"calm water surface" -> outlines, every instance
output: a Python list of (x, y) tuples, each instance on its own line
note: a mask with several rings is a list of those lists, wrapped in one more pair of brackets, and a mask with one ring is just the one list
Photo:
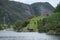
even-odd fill
[(60, 40), (60, 36), (58, 35), (47, 35), (46, 33), (42, 33), (32, 32), (20, 32), (8, 31), (0, 31), (0, 40)]

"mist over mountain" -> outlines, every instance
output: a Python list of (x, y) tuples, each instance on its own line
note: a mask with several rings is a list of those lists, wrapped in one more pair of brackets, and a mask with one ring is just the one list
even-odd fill
[(11, 24), (12, 22), (12, 24), (17, 20), (23, 20), (29, 18), (27, 17), (36, 16), (44, 16), (51, 15), (54, 9), (54, 7), (50, 4), (47, 2), (40, 2), (34, 3), (30, 5), (18, 2), (6, 0), (0, 0), (0, 23), (4, 23), (4, 20), (6, 24), (7, 23), (9, 22)]

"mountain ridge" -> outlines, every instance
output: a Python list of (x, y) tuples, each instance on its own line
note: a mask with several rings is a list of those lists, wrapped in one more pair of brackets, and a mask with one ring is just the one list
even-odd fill
[[(47, 16), (47, 14), (50, 15), (52, 12), (54, 8), (53, 6), (50, 6), (51, 7), (51, 9), (49, 8), (46, 9), (46, 7), (43, 6), (48, 6), (48, 5), (45, 5), (46, 4), (42, 5), (42, 7), (40, 6), (40, 3), (36, 3), (36, 4), (34, 3), (34, 5), (32, 4), (31, 5), (25, 4), (24, 3), (16, 2), (15, 1), (8, 1), (8, 0), (4, 1), (4, 0), (0, 0), (0, 21), (1, 23), (4, 23), (4, 19), (7, 24), (9, 22), (11, 24), (12, 23), (12, 24), (15, 23), (16, 20), (23, 20), (28, 18), (32, 16)], [(39, 5), (36, 5), (36, 4), (39, 4)], [(47, 11), (44, 11), (47, 10)], [(34, 8), (34, 7), (36, 7)], [(45, 13), (45, 12), (47, 12)], [(46, 13), (48, 13), (46, 14)], [(4, 18), (5, 17), (5, 19)], [(50, 4), (49, 4), (50, 5)], [(36, 6), (35, 6), (36, 5)], [(36, 8), (37, 8), (37, 9)], [(49, 11), (48, 11), (49, 10)]]

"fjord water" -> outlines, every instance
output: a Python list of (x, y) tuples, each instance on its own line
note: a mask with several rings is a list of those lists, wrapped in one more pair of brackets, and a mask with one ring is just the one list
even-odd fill
[(48, 35), (45, 33), (32, 32), (20, 32), (8, 31), (0, 31), (0, 40), (60, 40), (60, 36), (58, 35)]

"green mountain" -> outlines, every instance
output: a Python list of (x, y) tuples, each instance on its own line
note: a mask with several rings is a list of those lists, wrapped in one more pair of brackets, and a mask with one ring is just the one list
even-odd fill
[(7, 23), (11, 24), (15, 23), (16, 20), (23, 20), (33, 16), (46, 16), (51, 14), (54, 8), (54, 7), (50, 5), (50, 4), (45, 2), (43, 3), (35, 3), (30, 5), (19, 2), (12, 1), (6, 0), (0, 0), (0, 23), (4, 23), (9, 24)]

